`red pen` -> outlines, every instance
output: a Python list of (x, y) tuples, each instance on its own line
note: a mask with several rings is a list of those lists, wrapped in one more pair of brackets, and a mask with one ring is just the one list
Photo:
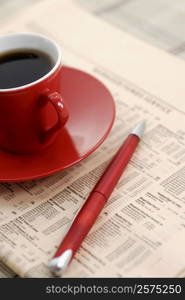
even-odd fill
[(141, 121), (135, 128), (128, 136), (116, 154), (95, 186), (91, 192), (87, 200), (78, 213), (64, 238), (54, 256), (51, 260), (49, 265), (50, 269), (54, 274), (58, 276), (62, 275), (68, 266), (74, 255), (78, 249), (94, 223), (107, 201), (115, 187), (123, 172), (131, 158), (137, 146), (144, 131), (145, 127), (145, 123)]

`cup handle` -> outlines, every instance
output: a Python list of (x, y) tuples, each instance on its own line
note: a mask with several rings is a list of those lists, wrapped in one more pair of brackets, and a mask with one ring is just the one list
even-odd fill
[(40, 100), (41, 106), (44, 106), (49, 102), (53, 105), (57, 113), (58, 119), (55, 125), (52, 127), (48, 129), (42, 130), (41, 135), (41, 139), (44, 143), (45, 142), (53, 136), (57, 131), (63, 127), (68, 119), (69, 115), (65, 104), (64, 103), (61, 95), (57, 92), (51, 92), (48, 90), (46, 90), (41, 96)]

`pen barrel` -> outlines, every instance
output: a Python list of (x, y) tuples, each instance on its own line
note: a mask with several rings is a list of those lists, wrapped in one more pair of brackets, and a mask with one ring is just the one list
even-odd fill
[(131, 158), (140, 140), (140, 139), (137, 135), (131, 134), (130, 134), (120, 148), (106, 169), (104, 173), (96, 185), (94, 189), (95, 191), (99, 191), (108, 199), (120, 178), (123, 172)]
[(92, 192), (80, 211), (73, 222), (69, 230), (60, 245), (57, 251), (54, 256), (54, 257), (58, 257), (59, 256), (66, 250), (71, 249), (73, 252), (73, 256), (80, 246), (82, 242), (86, 236), (97, 218), (104, 206), (107, 200), (105, 196), (98, 192)]
[(71, 260), (75, 253), (78, 249), (94, 223), (104, 206), (108, 199), (121, 176), (123, 172), (134, 152), (140, 140), (138, 136), (133, 134), (130, 134), (120, 148), (106, 169), (104, 173), (98, 182), (88, 198), (82, 208), (77, 215), (66, 235), (60, 245), (54, 257), (58, 257), (62, 254), (67, 250), (72, 249), (72, 255)]

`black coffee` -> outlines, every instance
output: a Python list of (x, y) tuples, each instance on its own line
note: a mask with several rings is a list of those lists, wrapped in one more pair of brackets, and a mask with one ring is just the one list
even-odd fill
[(0, 89), (15, 88), (32, 82), (39, 79), (50, 71), (53, 65), (51, 58), (46, 54), (42, 52), (35, 50), (23, 49), (19, 49), (21, 50), (16, 50), (7, 52), (0, 54)]

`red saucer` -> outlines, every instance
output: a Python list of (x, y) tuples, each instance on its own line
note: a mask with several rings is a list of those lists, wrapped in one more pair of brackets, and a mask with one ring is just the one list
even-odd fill
[(90, 154), (102, 143), (109, 133), (114, 121), (115, 113), (115, 108), (113, 98), (105, 86), (95, 78), (84, 72), (68, 67), (63, 67), (61, 82), (62, 82), (62, 94), (67, 104), (70, 117), (65, 127), (52, 145), (45, 150), (36, 154), (28, 155), (15, 155), (0, 150), (0, 182), (24, 181), (39, 178), (50, 175), (63, 170), (82, 160)]

